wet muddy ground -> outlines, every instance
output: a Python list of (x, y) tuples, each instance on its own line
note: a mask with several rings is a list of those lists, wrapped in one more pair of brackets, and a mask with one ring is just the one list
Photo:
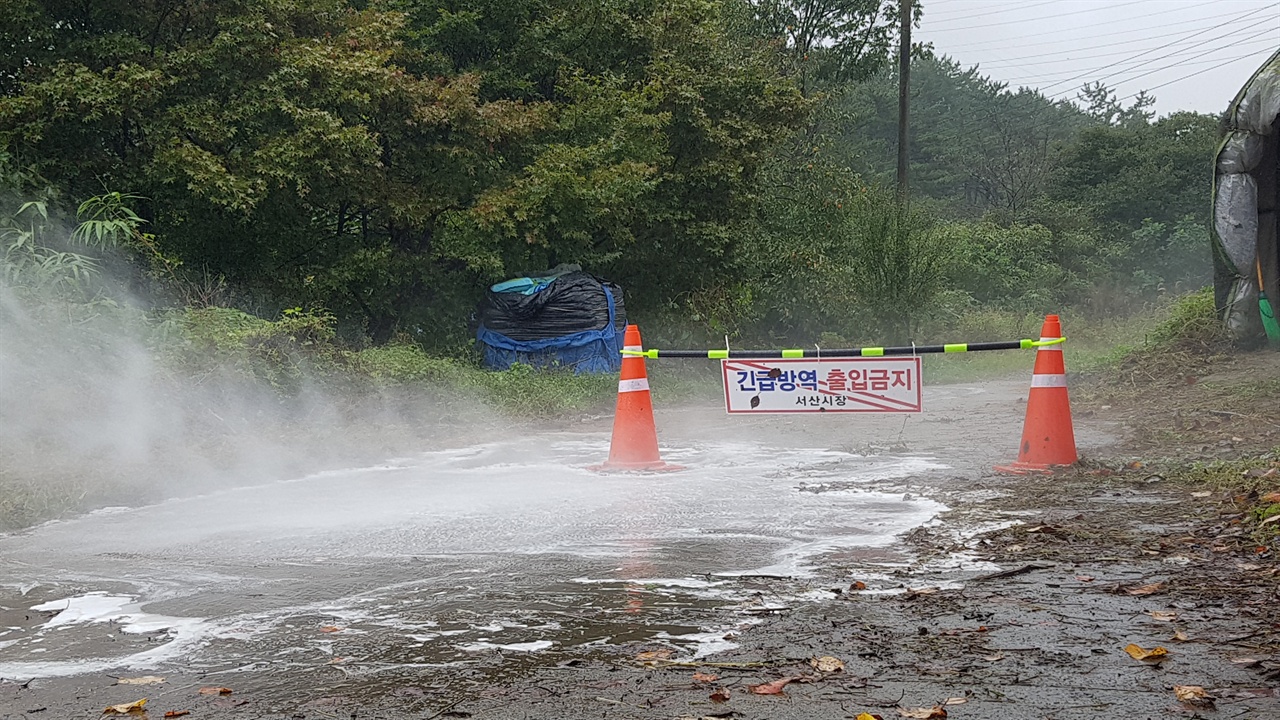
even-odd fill
[[(607, 449), (607, 417), (547, 432), (517, 432), (481, 447), (432, 450), (374, 467), (94, 514), (0, 540), (0, 717), (98, 717), (105, 706), (148, 698), (148, 718), (188, 710), (192, 718), (840, 718), (857, 716), (987, 718), (1280, 717), (1274, 556), (1237, 530), (1233, 499), (1174, 484), (1140, 467), (1090, 465), (1058, 478), (995, 476), (989, 466), (1011, 459), (1021, 428), (1025, 381), (932, 388), (920, 416), (727, 417), (713, 408), (658, 412), (666, 458), (691, 467), (684, 475), (599, 477), (580, 470)], [(1077, 421), (1078, 441), (1087, 454), (1123, 432), (1101, 414)], [(790, 678), (780, 694), (759, 695), (748, 688)], [(1174, 687), (1200, 687), (1212, 698), (1179, 700)], [(1124, 650), (1129, 645), (1166, 652), (1138, 661)], [(844, 669), (825, 673), (812, 661), (830, 656)], [(152, 686), (117, 683), (150, 674), (165, 680)]]

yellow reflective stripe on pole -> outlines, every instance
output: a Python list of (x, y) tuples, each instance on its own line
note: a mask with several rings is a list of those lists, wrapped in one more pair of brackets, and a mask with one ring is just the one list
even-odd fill
[(782, 358), (804, 358), (804, 349), (782, 349), (781, 354)]
[(961, 343), (959, 344), (944, 344), (944, 352), (946, 353), (967, 352), (968, 348), (968, 343)]
[(884, 347), (873, 347), (871, 348), (863, 348), (861, 351), (861, 355), (865, 357), (879, 357), (884, 355)]
[(1066, 338), (1064, 337), (1057, 338), (1042, 338), (1036, 341), (1030, 341), (1026, 340), (1022, 341), (1024, 343), (1023, 348), (1027, 347), (1042, 348), (1057, 345), (1065, 342)]
[(708, 351), (707, 356), (710, 359), (729, 359), (729, 350), (725, 349), (726, 350), (712, 350)]

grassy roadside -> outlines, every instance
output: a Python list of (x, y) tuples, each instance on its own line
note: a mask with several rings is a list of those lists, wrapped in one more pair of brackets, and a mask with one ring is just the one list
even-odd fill
[(1280, 536), (1280, 522), (1263, 522), (1280, 514), (1280, 414), (1280, 353), (1268, 349), (1244, 350), (1232, 347), (1215, 315), (1211, 293), (1201, 292), (1182, 298), (1143, 334), (1143, 342), (1114, 352), (1086, 372), (1081, 382), (1073, 386), (1073, 403), (1078, 415), (1113, 423), (1122, 428), (1124, 437), (1101, 463), (1130, 468), (1188, 487), (1195, 497), (1232, 504), (1238, 511), (1232, 524), (1263, 546), (1274, 544)]
[[(1062, 315), (1063, 334), (1068, 338), (1063, 347), (1066, 366), (1069, 373), (1087, 373), (1101, 371), (1146, 342), (1147, 337), (1161, 326), (1175, 304), (1162, 304), (1144, 308), (1130, 315), (1097, 319), (1067, 312)], [(924, 360), (925, 377), (928, 383), (954, 383), (1023, 375), (1029, 377), (1034, 363), (1034, 351), (1003, 351), (966, 354), (927, 356)], [(956, 342), (967, 342), (1037, 338), (1041, 324), (1028, 318), (983, 314), (984, 322), (959, 322), (955, 331)]]
[(183, 374), (200, 376), (229, 371), (244, 381), (256, 382), (287, 398), (309, 389), (338, 397), (386, 392), (409, 394), (424, 392), (441, 399), (480, 403), (496, 412), (520, 418), (543, 418), (592, 410), (616, 391), (616, 378), (594, 375), (575, 375), (570, 372), (541, 372), (520, 364), (505, 372), (491, 372), (463, 359), (431, 356), (412, 343), (401, 341), (378, 347), (352, 348), (337, 340), (332, 317), (322, 313), (289, 313), (277, 321), (267, 321), (226, 307), (184, 311), (168, 319), (166, 341), (158, 346), (170, 365)]

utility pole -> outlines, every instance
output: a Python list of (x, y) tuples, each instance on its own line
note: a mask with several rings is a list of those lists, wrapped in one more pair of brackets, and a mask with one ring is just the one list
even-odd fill
[(908, 198), (909, 101), (909, 83), (911, 50), (912, 0), (900, 0), (899, 86), (898, 150), (897, 161), (897, 194), (900, 205), (906, 206)]

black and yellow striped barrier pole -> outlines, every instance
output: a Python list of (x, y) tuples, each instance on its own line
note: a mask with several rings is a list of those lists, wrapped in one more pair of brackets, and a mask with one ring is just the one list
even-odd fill
[(751, 350), (667, 350), (653, 349), (645, 350), (623, 349), (622, 354), (626, 356), (639, 356), (650, 359), (669, 358), (703, 358), (716, 360), (737, 359), (801, 359), (805, 358), (824, 359), (899, 356), (1005, 350), (1032, 349), (1064, 343), (1065, 337), (1041, 340), (1026, 339), (1011, 341), (1005, 341), (886, 347), (870, 347), (839, 349), (824, 349), (816, 347), (811, 349)]

